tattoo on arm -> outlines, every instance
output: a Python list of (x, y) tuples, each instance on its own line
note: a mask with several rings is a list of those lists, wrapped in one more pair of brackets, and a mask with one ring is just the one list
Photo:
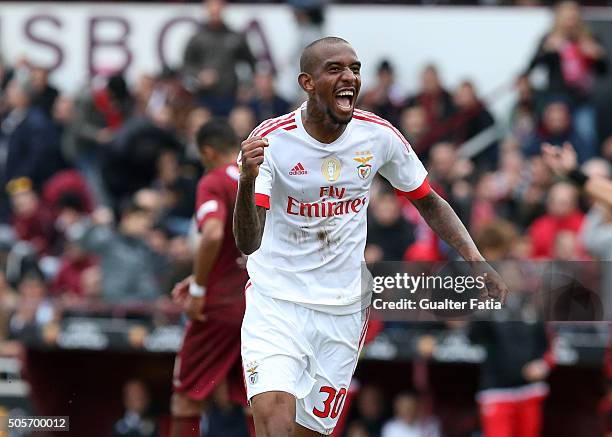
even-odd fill
[(249, 255), (258, 249), (261, 243), (265, 222), (266, 209), (255, 205), (254, 192), (254, 180), (241, 181), (239, 185), (236, 203), (233, 218), (233, 232), (238, 249), (245, 254)]
[(465, 261), (482, 261), (484, 260), (464, 225), (449, 204), (436, 193), (432, 190), (426, 197), (411, 201), (419, 211), (422, 216), (434, 232), (457, 251)]

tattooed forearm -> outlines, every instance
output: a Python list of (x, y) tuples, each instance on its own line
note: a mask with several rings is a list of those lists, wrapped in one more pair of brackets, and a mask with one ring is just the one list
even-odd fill
[(422, 216), (434, 232), (458, 252), (461, 257), (467, 261), (483, 261), (483, 257), (478, 250), (467, 230), (461, 221), (448, 203), (432, 190), (428, 195), (420, 199), (412, 201)]
[(233, 231), (236, 244), (239, 250), (245, 254), (249, 255), (258, 249), (261, 243), (265, 221), (265, 216), (266, 210), (255, 205), (254, 196), (254, 179), (252, 180), (241, 180), (238, 189), (236, 204), (233, 217)]

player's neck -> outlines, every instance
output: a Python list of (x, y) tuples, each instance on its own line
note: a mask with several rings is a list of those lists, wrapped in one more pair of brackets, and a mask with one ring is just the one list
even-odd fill
[(347, 127), (347, 124), (341, 124), (334, 121), (326, 114), (316, 108), (316, 105), (309, 103), (302, 112), (302, 123), (304, 128), (309, 135), (318, 141), (322, 143), (328, 144), (333, 142), (339, 138)]

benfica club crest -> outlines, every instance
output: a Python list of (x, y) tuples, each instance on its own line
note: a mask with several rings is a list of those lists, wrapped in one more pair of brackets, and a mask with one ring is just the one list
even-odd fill
[(259, 363), (258, 365), (257, 361), (248, 362), (245, 368), (246, 372), (248, 375), (248, 379), (251, 385), (252, 384), (256, 384), (258, 380), (258, 374), (257, 370)]
[(371, 173), (372, 165), (368, 162), (374, 158), (370, 151), (366, 151), (364, 152), (357, 152), (357, 156), (353, 159), (360, 164), (356, 167), (358, 175), (361, 179), (367, 179)]

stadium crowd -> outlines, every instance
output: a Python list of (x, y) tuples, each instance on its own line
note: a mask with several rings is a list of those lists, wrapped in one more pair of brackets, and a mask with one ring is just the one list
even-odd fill
[[(188, 42), (181, 69), (164, 68), (154, 75), (143, 74), (133, 83), (127, 83), (121, 73), (99, 73), (75, 95), (64, 95), (49, 78), (49, 72), (25, 58), (0, 65), (0, 179), (3, 193), (0, 200), (0, 355), (18, 355), (23, 333), (61, 319), (63, 313), (85, 304), (144, 304), (154, 309), (172, 309), (170, 291), (174, 283), (190, 274), (193, 260), (193, 210), (197, 180), (204, 171), (194, 141), (196, 129), (213, 117), (226, 117), (243, 140), (260, 121), (288, 112), (301, 102), (289, 101), (276, 92), (272, 72), (254, 58), (245, 39), (223, 23), (221, 0), (208, 0), (208, 20)], [(582, 196), (574, 184), (556, 175), (540, 155), (541, 143), (574, 145), (580, 166), (586, 175), (609, 178), (612, 164), (612, 138), (598, 138), (592, 93), (597, 79), (608, 74), (608, 57), (602, 44), (582, 20), (577, 3), (565, 2), (557, 7), (555, 25), (541, 41), (515, 85), (515, 104), (509, 116), (495, 119), (469, 79), (448, 90), (439, 72), (443, 65), (423, 65), (421, 80), (408, 96), (398, 91), (392, 59), (380, 61), (375, 83), (365, 84), (359, 106), (378, 114), (396, 124), (426, 164), (433, 187), (453, 205), (487, 259), (611, 260), (612, 213)], [(456, 255), (431, 232), (413, 206), (395, 195), (386, 182), (379, 178), (371, 195), (366, 261), (393, 260), (452, 260)], [(409, 435), (392, 430), (410, 425), (418, 402), (411, 394), (402, 394), (394, 401), (395, 420), (385, 425), (389, 411), (369, 411), (383, 402), (362, 400), (359, 409), (364, 410), (347, 428), (351, 437), (371, 435)], [(502, 138), (494, 137), (474, 156), (465, 156), (461, 147), (465, 142), (491, 130), (505, 132)], [(549, 70), (549, 82), (545, 88), (534, 89), (528, 75), (535, 67)], [(246, 78), (235, 74), (237, 65), (245, 65), (251, 73)], [(435, 421), (428, 419), (431, 435), (435, 435)], [(381, 396), (373, 387), (364, 396)]]

